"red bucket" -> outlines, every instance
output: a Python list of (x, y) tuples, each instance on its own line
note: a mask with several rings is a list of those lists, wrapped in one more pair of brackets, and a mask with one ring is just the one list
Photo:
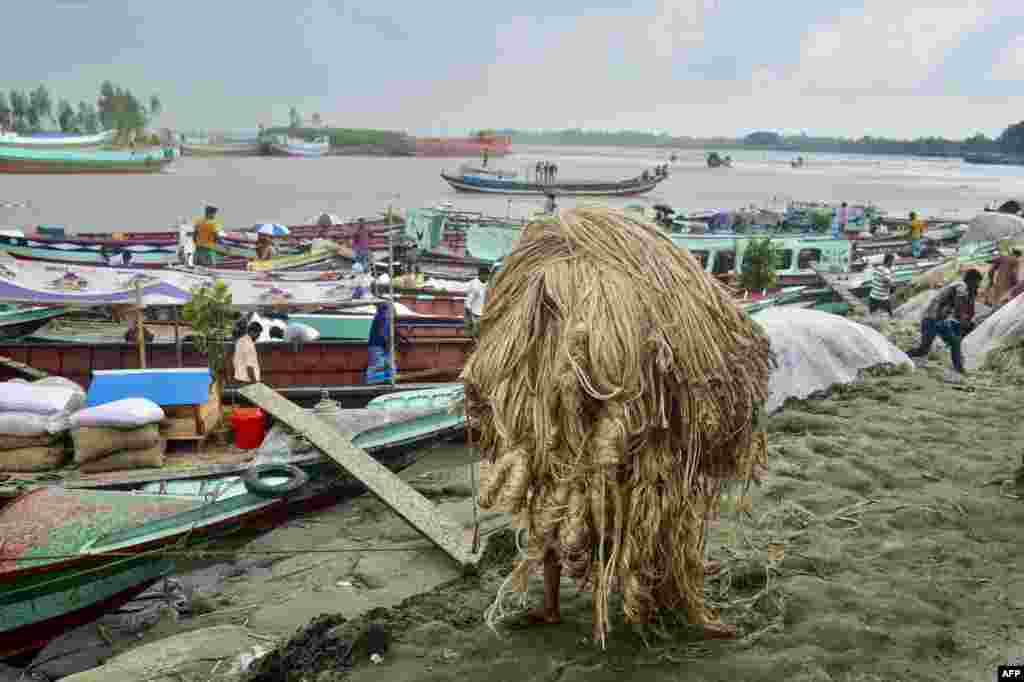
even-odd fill
[(240, 449), (251, 449), (258, 448), (262, 443), (265, 437), (266, 423), (263, 410), (259, 408), (236, 408), (231, 415), (231, 421), (234, 433), (235, 446)]

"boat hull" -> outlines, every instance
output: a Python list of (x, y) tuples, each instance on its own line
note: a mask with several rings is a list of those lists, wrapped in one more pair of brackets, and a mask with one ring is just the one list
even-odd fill
[(115, 163), (107, 164), (103, 163), (73, 162), (29, 161), (16, 160), (0, 157), (0, 173), (8, 174), (146, 174), (162, 172), (164, 168), (170, 164), (170, 160), (153, 161), (152, 163)]
[(645, 181), (610, 183), (551, 183), (547, 184), (498, 180), (466, 176), (458, 177), (442, 173), (441, 177), (454, 189), (461, 192), (512, 195), (524, 195), (543, 196), (553, 191), (560, 196), (631, 196), (647, 193), (654, 189), (663, 178), (652, 179)]
[[(364, 386), (364, 373), (370, 362), (366, 341), (317, 341), (299, 346), (283, 342), (257, 344), (263, 382), (274, 388), (285, 389), (324, 386)], [(139, 368), (139, 352), (136, 344), (40, 343), (1, 342), (0, 355), (53, 375), (66, 377), (84, 386), (89, 385), (94, 370)], [(399, 342), (396, 354), (399, 373), (413, 376), (429, 373), (433, 380), (457, 376), (470, 352), (470, 342), (467, 338), (417, 336), (401, 341), (405, 331), (399, 329)], [(172, 368), (179, 367), (174, 343), (152, 343), (146, 345), (146, 367), (151, 368)], [(182, 367), (204, 367), (208, 359), (189, 343), (182, 343)], [(12, 370), (0, 366), (0, 379), (11, 379), (18, 375)]]
[(282, 156), (300, 158), (319, 158), (327, 155), (329, 151), (329, 145), (291, 145), (272, 143), (269, 145), (271, 153), (278, 156)]
[(0, 134), (0, 147), (36, 148), (41, 149), (67, 149), (96, 147), (112, 141), (117, 131), (105, 131), (105, 132), (92, 135), (65, 135), (36, 137), (32, 136), (23, 136), (12, 133)]
[(185, 144), (181, 145), (182, 153), (189, 156), (210, 157), (217, 156), (255, 156), (262, 155), (262, 144), (256, 141), (255, 143), (212, 145), (192, 144)]

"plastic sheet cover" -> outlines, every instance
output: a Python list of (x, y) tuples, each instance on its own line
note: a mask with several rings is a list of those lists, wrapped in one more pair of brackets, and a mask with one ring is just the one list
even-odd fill
[(801, 399), (839, 384), (847, 384), (855, 381), (862, 370), (886, 364), (915, 367), (909, 357), (877, 331), (839, 316), (814, 310), (770, 308), (751, 316), (768, 334), (778, 365), (771, 375), (766, 411), (770, 414), (780, 409), (788, 398)]
[(964, 339), (963, 348), (965, 367), (968, 371), (974, 370), (984, 365), (987, 354), (992, 350), (1021, 340), (1024, 336), (1024, 293), (1007, 303), (994, 313)]

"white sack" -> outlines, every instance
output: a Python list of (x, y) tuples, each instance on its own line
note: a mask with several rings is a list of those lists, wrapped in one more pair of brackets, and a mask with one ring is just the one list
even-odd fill
[(56, 434), (65, 431), (69, 428), (68, 418), (66, 413), (46, 416), (24, 412), (2, 412), (0, 416), (0, 435), (19, 436), (35, 436), (47, 434)]
[(813, 310), (769, 308), (752, 316), (769, 337), (778, 365), (771, 375), (766, 410), (769, 415), (778, 410), (788, 398), (802, 399), (838, 384), (847, 384), (856, 380), (861, 370), (885, 364), (914, 366), (909, 357), (877, 331), (837, 315)]
[(128, 398), (96, 406), (79, 411), (72, 415), (70, 419), (70, 428), (89, 427), (135, 428), (144, 426), (162, 421), (166, 417), (163, 411), (156, 403), (144, 398)]
[(31, 384), (17, 381), (7, 381), (0, 383), (0, 412), (19, 412), (35, 414), (46, 416), (61, 413), (81, 405), (82, 397), (81, 389), (76, 390), (66, 386), (48, 385), (36, 383)]
[(317, 341), (320, 337), (320, 332), (312, 326), (300, 323), (289, 322), (285, 332), (286, 341), (293, 341), (310, 342)]

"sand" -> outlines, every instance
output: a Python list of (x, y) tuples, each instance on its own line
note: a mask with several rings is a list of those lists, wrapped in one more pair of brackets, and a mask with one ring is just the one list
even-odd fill
[[(491, 541), (481, 575), (463, 578), (439, 551), (369, 496), (292, 522), (250, 543), (245, 549), (317, 549), (275, 562), (255, 556), (242, 557), (236, 572), (196, 600), (202, 616), (157, 624), (140, 642), (216, 625), (240, 625), (271, 642), (282, 642), (322, 614), (332, 616), (331, 625), (283, 652), (322, 647), (324, 656), (305, 656), (293, 679), (377, 681), (482, 680), (501, 682), (618, 680), (637, 674), (648, 680), (761, 680), (859, 682), (990, 679), (998, 664), (1024, 652), (1024, 579), (1020, 576), (1024, 486), (1015, 479), (1021, 463), (1020, 385), (988, 372), (975, 373), (962, 385), (943, 381), (949, 355), (938, 353), (922, 370), (889, 376), (873, 376), (821, 398), (792, 403), (766, 423), (770, 432), (770, 470), (748, 500), (728, 497), (709, 535), (709, 556), (722, 566), (708, 581), (708, 597), (741, 633), (736, 641), (699, 641), (688, 628), (668, 622), (641, 630), (625, 626), (617, 616), (605, 652), (591, 642), (591, 597), (564, 583), (562, 625), (522, 628), (511, 622), (492, 633), (482, 616), (513, 560), (504, 517), (490, 513), (482, 524)], [(472, 522), (466, 447), (445, 445), (404, 474), (464, 524)], [(393, 640), (380, 665), (370, 663), (362, 636), (370, 622), (384, 625)], [(348, 671), (332, 653), (349, 637), (355, 640)], [(228, 660), (197, 679), (227, 679)], [(533, 579), (531, 601), (539, 604), (540, 577)], [(321, 552), (359, 547), (361, 552)]]

